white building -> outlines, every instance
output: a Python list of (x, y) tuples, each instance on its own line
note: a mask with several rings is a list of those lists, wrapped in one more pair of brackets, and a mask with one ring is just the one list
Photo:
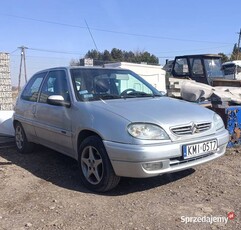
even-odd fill
[(131, 70), (136, 73), (143, 78), (153, 86), (159, 91), (167, 92), (166, 91), (166, 84), (165, 77), (166, 71), (161, 68), (163, 67), (155, 65), (139, 64), (124, 62), (119, 62), (115, 63), (112, 63), (103, 65), (106, 67), (117, 67)]

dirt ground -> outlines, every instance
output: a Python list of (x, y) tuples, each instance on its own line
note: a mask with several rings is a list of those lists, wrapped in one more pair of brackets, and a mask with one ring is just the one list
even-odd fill
[(226, 155), (216, 160), (189, 170), (147, 179), (137, 179), (123, 178), (117, 188), (105, 194), (94, 194), (83, 187), (79, 180), (77, 163), (73, 160), (56, 152), (39, 146), (35, 152), (27, 155), (20, 155), (10, 143), (0, 147), (0, 230), (34, 229), (101, 229), (105, 230), (112, 229), (188, 229), (241, 229), (241, 148), (229, 149)]

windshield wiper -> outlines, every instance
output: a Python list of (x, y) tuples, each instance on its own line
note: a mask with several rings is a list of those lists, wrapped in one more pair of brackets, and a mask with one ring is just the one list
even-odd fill
[(106, 99), (104, 100), (113, 99), (120, 99), (121, 97), (121, 96), (113, 94), (100, 94), (95, 96), (98, 97), (100, 99)]
[(136, 91), (129, 93), (130, 94), (126, 94), (125, 96), (122, 96), (122, 98), (130, 98), (145, 97), (154, 97), (159, 95), (150, 94), (146, 94), (148, 93), (137, 91)]
[(136, 91), (123, 96), (114, 94), (99, 94), (94, 96), (95, 100), (101, 99), (104, 100), (113, 99), (117, 99), (124, 98), (122, 99), (131, 98), (148, 97), (161, 97), (161, 95), (155, 94), (148, 94), (144, 92)]

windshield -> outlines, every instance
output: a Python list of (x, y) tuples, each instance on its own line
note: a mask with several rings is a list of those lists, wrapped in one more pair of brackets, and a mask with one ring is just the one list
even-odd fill
[(76, 94), (77, 100), (84, 101), (103, 100), (114, 99), (127, 98), (146, 97), (161, 96), (161, 94), (153, 87), (139, 76), (133, 72), (128, 70), (116, 69), (95, 69), (77, 68), (70, 70), (72, 79)]
[(219, 59), (215, 59), (211, 58), (209, 59), (204, 59), (204, 63), (206, 71), (207, 76), (211, 78), (224, 78), (224, 76), (222, 71), (222, 67), (221, 60)]

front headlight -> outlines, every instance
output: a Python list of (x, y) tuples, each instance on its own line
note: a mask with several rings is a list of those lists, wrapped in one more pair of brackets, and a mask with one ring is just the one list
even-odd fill
[(216, 129), (216, 131), (220, 130), (224, 128), (224, 124), (222, 119), (219, 115), (215, 113), (213, 117), (214, 123), (214, 125)]
[(165, 131), (160, 127), (156, 125), (152, 124), (144, 123), (133, 123), (128, 126), (128, 131), (130, 135), (134, 137), (139, 139), (150, 140), (165, 140), (169, 139), (169, 137)]

